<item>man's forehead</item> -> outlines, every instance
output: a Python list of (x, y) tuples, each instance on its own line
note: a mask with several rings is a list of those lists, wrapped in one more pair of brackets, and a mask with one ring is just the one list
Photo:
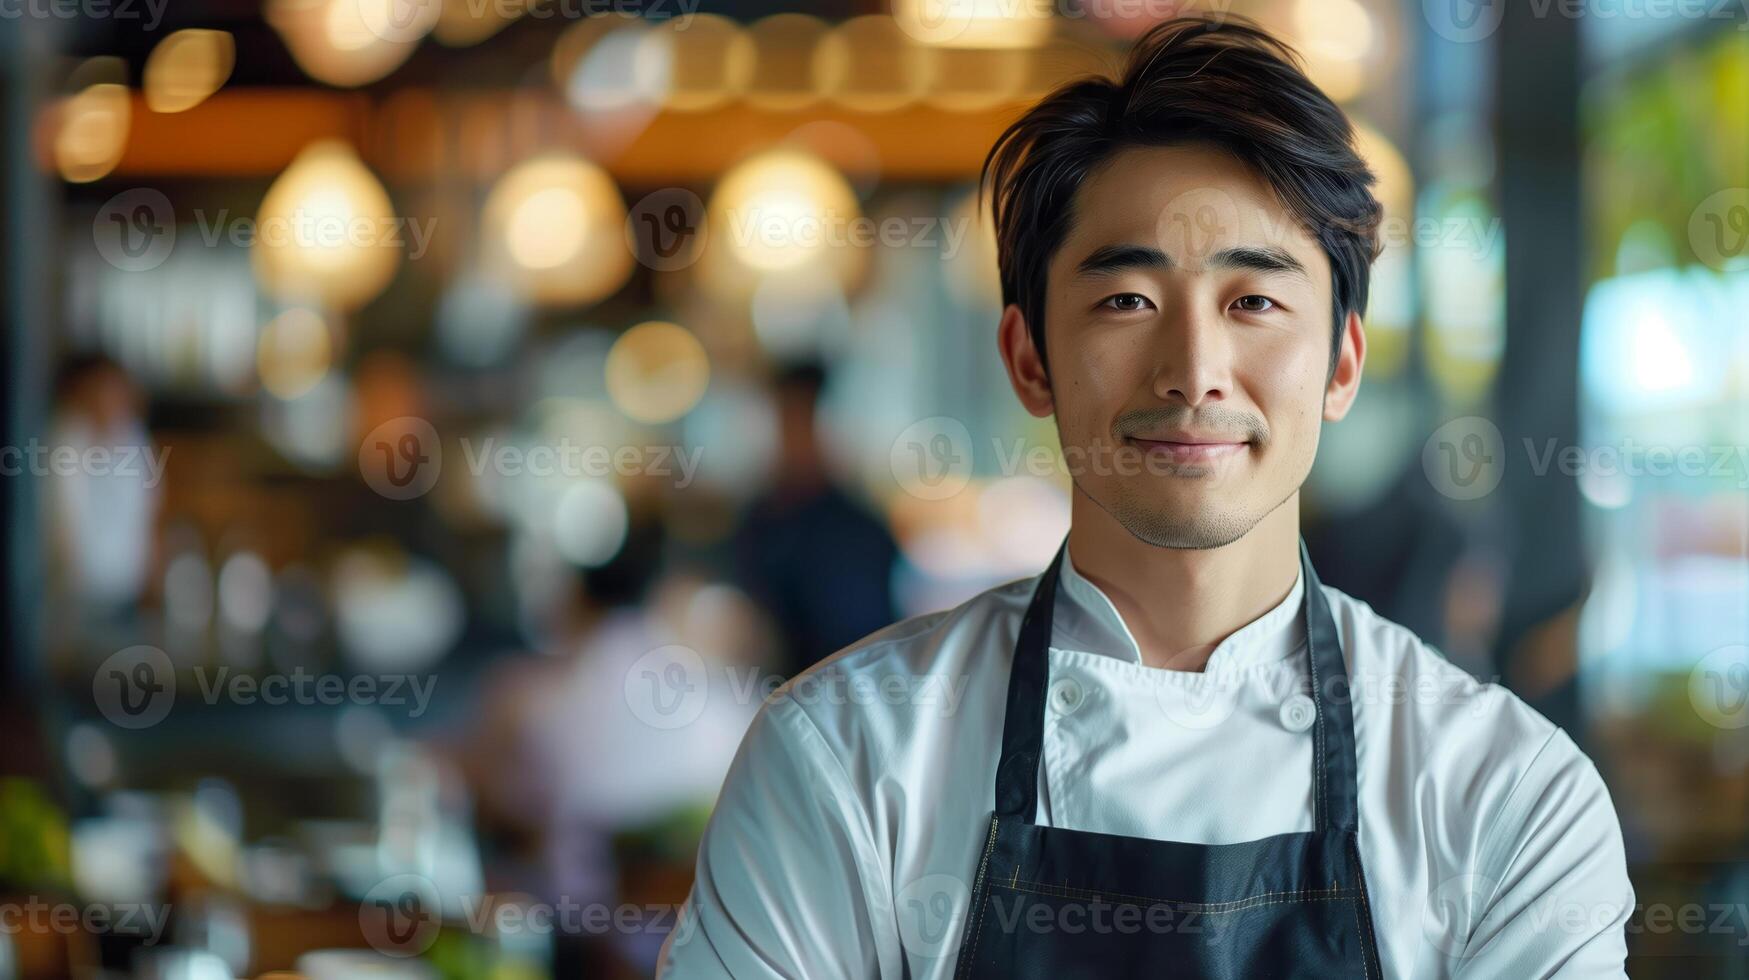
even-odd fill
[(1236, 157), (1211, 146), (1188, 145), (1125, 149), (1092, 173), (1077, 192), (1070, 229), (1057, 258), (1077, 262), (1096, 249), (1122, 244), (1159, 248), (1179, 263), (1190, 265), (1218, 250), (1239, 246), (1280, 248), (1310, 263), (1321, 251), (1298, 217), (1282, 203), (1265, 179)]

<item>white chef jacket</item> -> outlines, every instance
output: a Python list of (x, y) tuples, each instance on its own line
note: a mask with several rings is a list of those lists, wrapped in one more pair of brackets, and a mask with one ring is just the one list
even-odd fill
[[(992, 588), (951, 610), (904, 620), (842, 650), (782, 687), (762, 707), (741, 743), (700, 846), (693, 889), (664, 949), (660, 977), (951, 978), (990, 816), (1011, 662), (1019, 625), (1037, 582), (1035, 577)], [(1359, 843), (1381, 964), (1392, 978), (1624, 977), (1625, 924), (1634, 904), (1617, 817), (1600, 774), (1568, 736), (1504, 688), (1477, 682), (1404, 628), (1339, 590), (1324, 586), (1350, 673), (1358, 768)], [(1218, 643), (1202, 673), (1149, 668), (1113, 603), (1065, 560), (1053, 620), (1036, 823), (1134, 837), (1221, 845), (1313, 829), (1311, 704), (1305, 695), (1303, 575), (1283, 602)]]

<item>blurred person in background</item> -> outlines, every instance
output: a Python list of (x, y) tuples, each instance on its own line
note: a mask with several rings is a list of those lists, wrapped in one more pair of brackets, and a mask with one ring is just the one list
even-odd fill
[(771, 486), (752, 503), (732, 541), (735, 579), (774, 619), (780, 633), (783, 672), (790, 677), (868, 633), (893, 622), (896, 616), (891, 580), (899, 550), (886, 526), (840, 486), (829, 471), (818, 427), (818, 406), (828, 378), (823, 367), (814, 361), (783, 368), (771, 385), (778, 416), (780, 444)]
[[(664, 568), (662, 524), (653, 517), (636, 517), (620, 551), (601, 567), (570, 569), (571, 587), (558, 591), (539, 657), (515, 657), (493, 666), (483, 682), (475, 721), (459, 752), (480, 799), (483, 821), (525, 879), (493, 885), (529, 891), (560, 907), (628, 902), (676, 905), (684, 898), (689, 861), (732, 754), (758, 704), (757, 654), (770, 644), (755, 609), (739, 592)], [(676, 667), (687, 675), (675, 687), (696, 689), (678, 716), (663, 716), (644, 698), (650, 673), (664, 681)], [(635, 930), (615, 933), (617, 955), (648, 974), (663, 933)], [(561, 936), (557, 975), (576, 975), (581, 941), (590, 937)]]
[(66, 362), (56, 377), (49, 437), (33, 466), (45, 467), (41, 484), (44, 508), (49, 515), (51, 566), (56, 588), (51, 592), (72, 607), (50, 621), (58, 629), (81, 629), (83, 640), (103, 647), (106, 634), (122, 638), (151, 579), (160, 486), (168, 451), (154, 448), (144, 420), (142, 392), (120, 364), (100, 354), (80, 354)]
[[(1625, 977), (1626, 923), (1635, 906), (1618, 820), (1604, 780), (1568, 735), (1504, 688), (1478, 682), (1405, 627), (1318, 579), (1301, 533), (1301, 493), (1326, 424), (1343, 421), (1359, 394), (1368, 345), (1363, 323), (1383, 213), (1350, 122), (1280, 41), (1243, 17), (1184, 17), (1145, 33), (1118, 78), (1088, 78), (1059, 87), (1001, 134), (986, 163), (1005, 304), (996, 340), (1014, 392), (1032, 416), (1054, 418), (1073, 484), (1071, 530), (1045, 572), (872, 634), (814, 667), (766, 702), (737, 755), (699, 851), (695, 885), (662, 961), (667, 977), (1053, 977), (1064, 976)], [(879, 695), (849, 700), (816, 696), (830, 677)]]

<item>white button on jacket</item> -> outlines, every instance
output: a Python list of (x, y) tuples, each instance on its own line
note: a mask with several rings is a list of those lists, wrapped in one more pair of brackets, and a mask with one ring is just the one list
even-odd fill
[[(663, 953), (663, 977), (951, 978), (990, 812), (1012, 650), (1036, 577), (991, 589), (954, 609), (897, 623), (845, 649), (807, 672), (819, 683), (787, 684), (759, 711), (731, 767), (700, 848), (695, 884)], [(1361, 851), (1383, 971), (1392, 978), (1624, 977), (1625, 923), (1634, 903), (1617, 817), (1598, 771), (1566, 735), (1503, 688), (1478, 683), (1408, 631), (1338, 590), (1325, 586), (1349, 666), (1357, 745)], [(1313, 829), (1312, 750), (1304, 648), (1303, 581), (1277, 606), (1221, 642), (1200, 674), (1149, 668), (1110, 599), (1074, 569), (1072, 554), (1063, 567), (1054, 620), (1037, 823), (1126, 836), (1219, 845)]]

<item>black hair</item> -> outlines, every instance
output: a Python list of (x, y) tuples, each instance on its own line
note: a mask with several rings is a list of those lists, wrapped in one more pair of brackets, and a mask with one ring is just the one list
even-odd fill
[(1330, 358), (1333, 373), (1348, 312), (1365, 313), (1372, 261), (1378, 256), (1382, 207), (1369, 190), (1376, 180), (1355, 148), (1353, 129), (1343, 112), (1305, 75), (1292, 48), (1243, 17), (1182, 16), (1156, 25), (1136, 42), (1118, 79), (1094, 77), (1063, 84), (1003, 131), (985, 160), (980, 188), (989, 187), (998, 244), (998, 262), (1004, 303), (1019, 306), (1043, 362), (1046, 270), (1069, 230), (1075, 193), (1093, 170), (1125, 148), (1203, 142), (1222, 148), (1255, 168), (1324, 250), (1332, 268), (1334, 326)]
[(785, 364), (775, 375), (771, 386), (778, 391), (794, 391), (800, 394), (817, 397), (827, 383), (827, 373), (824, 363), (816, 359), (806, 359)]
[(652, 587), (661, 575), (666, 537), (662, 524), (658, 520), (633, 514), (624, 543), (611, 559), (602, 564), (576, 570), (576, 583), (586, 601), (605, 608), (617, 608), (639, 604), (645, 601)]
[(106, 354), (98, 352), (79, 352), (71, 355), (60, 364), (54, 375), (51, 386), (51, 393), (54, 400), (59, 402), (71, 397), (77, 388), (91, 378), (111, 373), (125, 375), (125, 369), (115, 360)]

